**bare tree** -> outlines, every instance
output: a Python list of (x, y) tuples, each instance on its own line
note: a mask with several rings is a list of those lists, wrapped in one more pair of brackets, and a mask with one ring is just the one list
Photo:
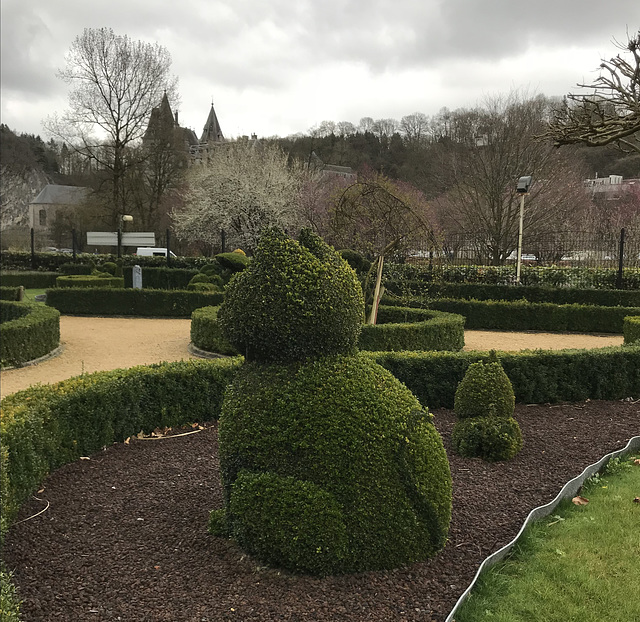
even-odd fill
[(206, 162), (189, 170), (187, 178), (189, 188), (183, 206), (173, 212), (174, 227), (178, 236), (187, 241), (215, 244), (219, 238), (221, 229), (228, 233), (230, 242), (252, 253), (263, 229), (272, 226), (290, 230), (299, 227), (302, 223), (299, 204), (299, 195), (303, 169), (296, 162), (289, 164), (287, 155), (276, 144), (264, 144), (253, 141), (243, 140), (217, 147)]
[(126, 36), (116, 35), (110, 28), (87, 29), (74, 40), (66, 57), (66, 68), (59, 72), (59, 76), (70, 85), (69, 108), (61, 117), (54, 116), (46, 121), (45, 126), (50, 133), (66, 142), (69, 146), (95, 162), (109, 188), (111, 196), (111, 222), (115, 225), (119, 216), (127, 211), (125, 179), (128, 168), (136, 164), (135, 154), (127, 151), (144, 134), (153, 108), (159, 104), (164, 91), (173, 94), (177, 80), (170, 76), (171, 56), (162, 45), (133, 40)]
[(572, 144), (582, 144), (593, 146), (614, 145), (625, 151), (632, 151), (640, 153), (640, 29), (635, 36), (630, 38), (627, 44), (616, 44), (625, 53), (601, 62), (599, 76), (592, 84), (578, 84), (579, 87), (592, 90), (590, 94), (569, 94), (551, 122), (545, 135), (552, 138), (557, 146)]
[(401, 118), (400, 127), (404, 135), (406, 141), (411, 145), (418, 145), (426, 139), (429, 129), (429, 118), (424, 113), (416, 112)]

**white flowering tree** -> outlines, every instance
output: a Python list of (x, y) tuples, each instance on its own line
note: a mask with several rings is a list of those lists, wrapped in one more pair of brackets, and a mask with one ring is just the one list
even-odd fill
[(255, 249), (261, 232), (264, 228), (274, 226), (294, 232), (303, 224), (299, 200), (302, 177), (302, 169), (295, 163), (290, 163), (287, 155), (278, 146), (257, 141), (242, 140), (218, 145), (201, 166), (192, 166), (187, 175), (188, 188), (183, 206), (172, 213), (176, 235), (189, 242), (203, 242), (214, 245), (220, 241), (221, 229), (225, 231), (230, 244), (251, 252)]

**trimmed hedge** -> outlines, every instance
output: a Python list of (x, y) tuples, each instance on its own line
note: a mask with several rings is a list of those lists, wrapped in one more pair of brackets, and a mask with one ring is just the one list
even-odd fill
[(358, 342), (359, 349), (373, 351), (430, 350), (443, 350), (458, 351), (464, 347), (464, 317), (457, 315), (431, 310), (380, 306), (378, 312), (377, 325), (363, 325)]
[(388, 292), (397, 295), (402, 295), (407, 288), (412, 295), (422, 295), (432, 298), (449, 298), (471, 300), (501, 300), (505, 301), (524, 300), (531, 302), (543, 302), (557, 304), (575, 304), (609, 306), (640, 306), (640, 289), (619, 290), (615, 289), (588, 289), (506, 285), (463, 283), (428, 283), (421, 281), (411, 281), (402, 286), (396, 282), (386, 282), (385, 286)]
[(0, 304), (0, 366), (17, 366), (45, 355), (56, 349), (59, 345), (60, 339), (59, 312), (43, 305), (24, 302), (11, 302), (2, 300)]
[(0, 286), (0, 300), (17, 301), (21, 300), (23, 290), (20, 286), (16, 287), (12, 287)]
[[(146, 266), (142, 265), (142, 288), (149, 289), (182, 290), (186, 289), (192, 277), (198, 274), (198, 270), (187, 268), (174, 268)], [(133, 288), (133, 267), (128, 267), (124, 269), (125, 287), (129, 288)]]
[(22, 272), (15, 272), (4, 272), (0, 273), (0, 278), (3, 286), (22, 286), (26, 289), (42, 289), (56, 286), (56, 279), (60, 273), (52, 272), (26, 271)]
[(631, 344), (636, 342), (640, 342), (640, 316), (629, 316), (624, 318), (623, 328), (624, 340), (624, 344)]
[[(219, 454), (230, 532), (252, 555), (290, 570), (324, 574), (391, 568), (427, 558), (444, 545), (451, 513), (451, 479), (446, 454), (432, 418), (405, 386), (363, 354), (319, 358), (303, 363), (285, 365), (249, 363), (240, 368), (225, 396), (219, 426)], [(220, 517), (217, 512), (212, 523), (219, 529)], [(309, 544), (319, 534), (323, 535), (312, 549)]]
[(5, 532), (22, 502), (36, 490), (46, 475), (59, 466), (93, 453), (114, 442), (120, 442), (141, 431), (148, 433), (158, 427), (177, 426), (198, 421), (208, 421), (218, 418), (225, 388), (241, 363), (240, 358), (211, 361), (183, 361), (83, 375), (51, 385), (40, 385), (5, 397), (1, 403), (0, 429), (2, 440), (1, 469), (3, 474), (2, 485), (1, 533)]
[(56, 308), (63, 314), (97, 315), (101, 316), (116, 315), (152, 317), (190, 317), (194, 310), (201, 307), (219, 305), (224, 297), (222, 293), (216, 293), (176, 290), (126, 289), (83, 288), (59, 288), (47, 290), (47, 305)]
[(89, 275), (93, 272), (94, 268), (91, 264), (87, 263), (86, 264), (76, 263), (64, 263), (59, 266), (58, 271), (65, 275)]
[(238, 353), (236, 349), (232, 346), (224, 336), (217, 320), (218, 306), (210, 306), (197, 309), (192, 313), (190, 331), (191, 341), (196, 347), (206, 351), (229, 355)]
[(88, 275), (66, 275), (57, 277), (56, 282), (56, 287), (63, 288), (71, 288), (75, 287), (90, 288), (124, 288), (124, 277)]
[(466, 318), (466, 329), (474, 329), (564, 331), (614, 333), (623, 333), (623, 318), (630, 315), (640, 315), (640, 307), (606, 307), (587, 305), (556, 305), (549, 303), (531, 303), (524, 301), (514, 301), (510, 302), (442, 299), (428, 302), (429, 308), (459, 314)]
[(494, 360), (486, 363), (480, 361), (470, 365), (458, 386), (454, 398), (454, 410), (459, 419), (494, 416), (502, 418), (511, 417), (514, 411), (515, 403), (515, 397), (511, 382), (500, 364)]
[[(507, 352), (497, 352), (497, 357), (512, 383), (517, 403), (550, 403), (591, 399), (615, 400), (632, 396), (640, 398), (640, 344), (589, 350), (525, 351), (517, 353)], [(456, 389), (470, 364), (481, 360), (490, 361), (489, 352), (403, 352), (399, 353), (366, 353), (406, 385), (422, 403), (432, 408), (453, 408)]]
[(490, 462), (508, 460), (514, 457), (521, 449), (523, 445), (522, 433), (518, 423), (513, 417), (505, 417), (487, 416), (458, 420), (452, 429), (451, 440), (455, 452), (460, 456), (472, 458), (479, 457)]

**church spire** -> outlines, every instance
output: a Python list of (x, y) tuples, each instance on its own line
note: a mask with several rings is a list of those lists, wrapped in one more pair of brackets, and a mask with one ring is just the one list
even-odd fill
[(222, 142), (224, 139), (215, 111), (214, 106), (212, 101), (211, 107), (200, 141), (202, 143)]

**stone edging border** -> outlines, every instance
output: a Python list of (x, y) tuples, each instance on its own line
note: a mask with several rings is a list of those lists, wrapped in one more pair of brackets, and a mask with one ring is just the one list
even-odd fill
[(472, 582), (460, 597), (444, 622), (455, 622), (454, 617), (459, 608), (468, 597), (475, 585), (482, 572), (505, 558), (521, 537), (526, 527), (532, 522), (540, 519), (552, 513), (561, 501), (567, 498), (573, 498), (586, 480), (603, 469), (608, 461), (623, 454), (628, 453), (640, 448), (640, 435), (631, 438), (625, 447), (605, 455), (597, 462), (585, 468), (582, 473), (565, 484), (554, 500), (547, 504), (533, 509), (527, 517), (523, 525), (514, 539), (506, 545), (485, 559), (480, 566)]
[(231, 358), (227, 355), (225, 355), (203, 350), (197, 347), (191, 342), (188, 345), (188, 350), (190, 354), (199, 358), (208, 359), (227, 358)]
[(23, 363), (19, 365), (15, 366), (2, 367), (2, 371), (5, 371), (23, 368), (23, 367), (32, 366), (57, 357), (63, 353), (64, 347), (63, 345), (59, 345), (59, 346), (50, 352), (38, 358)]

